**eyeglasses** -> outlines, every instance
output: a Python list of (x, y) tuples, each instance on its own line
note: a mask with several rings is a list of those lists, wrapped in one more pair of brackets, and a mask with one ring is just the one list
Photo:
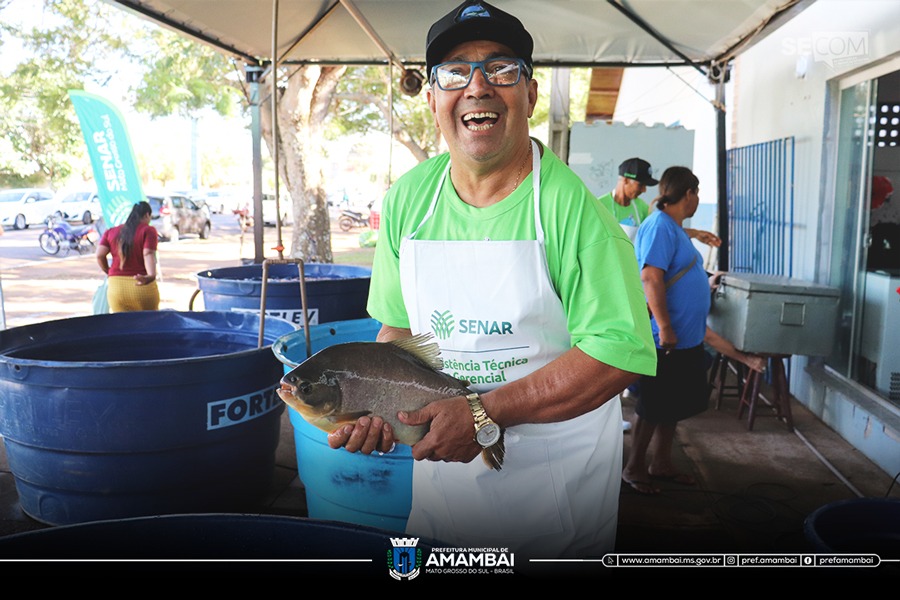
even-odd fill
[(480, 69), (487, 82), (494, 86), (505, 87), (517, 85), (523, 71), (529, 76), (524, 59), (514, 58), (496, 58), (478, 62), (455, 61), (438, 64), (432, 68), (431, 77), (432, 83), (436, 82), (440, 90), (449, 91), (464, 89), (470, 84), (476, 68)]

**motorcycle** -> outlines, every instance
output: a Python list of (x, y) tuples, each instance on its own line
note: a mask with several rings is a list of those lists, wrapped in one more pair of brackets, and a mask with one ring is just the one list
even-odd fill
[(52, 217), (48, 220), (46, 230), (39, 237), (39, 243), (42, 250), (49, 255), (57, 255), (61, 249), (65, 249), (67, 253), (74, 250), (81, 254), (95, 252), (95, 241), (99, 239), (99, 234), (94, 224), (74, 227), (64, 220), (58, 217)]
[[(369, 225), (369, 215), (365, 215), (361, 212), (351, 210), (346, 208), (341, 210), (341, 214), (338, 218), (338, 224), (341, 231), (346, 232), (350, 231), (354, 226), (365, 227)], [(374, 201), (368, 203), (367, 207), (371, 209), (374, 203)]]

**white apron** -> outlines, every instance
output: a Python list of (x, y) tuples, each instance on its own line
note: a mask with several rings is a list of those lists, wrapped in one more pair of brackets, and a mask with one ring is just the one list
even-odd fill
[[(406, 532), (463, 547), (504, 547), (530, 557), (599, 556), (614, 549), (622, 459), (621, 405), (617, 397), (595, 410), (565, 422), (514, 426), (505, 430), (506, 457), (501, 471), (490, 470), (479, 456), (469, 463), (414, 462), (412, 509)], [(512, 241), (431, 241), (414, 239), (419, 228), (401, 242), (399, 266), (402, 292), (413, 334), (433, 331), (441, 349), (445, 372), (474, 383), (471, 388), (481, 393), (530, 374), (571, 348), (563, 307), (550, 281), (543, 244), (544, 235), (540, 218), (540, 153), (532, 141), (534, 205), (536, 240)], [(439, 185), (423, 223), (432, 216), (442, 189)], [(449, 165), (441, 181), (448, 180)]]
[(620, 222), (620, 225), (633, 244), (634, 244), (640, 223), (641, 222), (639, 212), (637, 208), (636, 203), (632, 200), (631, 205), (633, 212), (633, 221), (634, 225), (630, 225)]

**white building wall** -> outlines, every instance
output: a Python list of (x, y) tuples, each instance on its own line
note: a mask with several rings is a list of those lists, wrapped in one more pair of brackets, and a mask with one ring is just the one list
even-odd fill
[[(729, 111), (729, 147), (737, 147), (793, 136), (796, 144), (794, 183), (795, 219), (793, 277), (823, 282), (828, 274), (817, 270), (824, 264), (819, 255), (829, 256), (830, 220), (823, 223), (822, 214), (830, 215), (830, 179), (834, 171), (835, 140), (829, 139), (840, 81), (853, 77), (874, 77), (872, 69), (887, 71), (900, 69), (900, 33), (900, 3), (896, 0), (817, 0), (812, 6), (742, 54), (736, 62), (733, 77), (733, 99)], [(814, 375), (807, 359), (800, 357), (792, 361), (791, 391), (794, 396), (891, 474), (900, 470), (900, 429), (896, 411), (885, 410), (851, 382), (828, 380)]]

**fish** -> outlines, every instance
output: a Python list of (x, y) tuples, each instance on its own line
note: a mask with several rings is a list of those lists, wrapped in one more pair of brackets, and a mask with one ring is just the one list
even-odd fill
[[(428, 424), (413, 426), (402, 423), (397, 417), (397, 412), (419, 410), (433, 401), (470, 394), (469, 383), (440, 371), (443, 366), (439, 346), (428, 333), (388, 342), (349, 342), (331, 345), (314, 354), (282, 377), (280, 389), (276, 390), (280, 398), (313, 426), (330, 433), (347, 424), (354, 424), (362, 416), (379, 416), (392, 426), (397, 443), (413, 446), (428, 433)], [(500, 442), (482, 452), (483, 459), (490, 468), (500, 470), (503, 462), (504, 448), (502, 433)]]

